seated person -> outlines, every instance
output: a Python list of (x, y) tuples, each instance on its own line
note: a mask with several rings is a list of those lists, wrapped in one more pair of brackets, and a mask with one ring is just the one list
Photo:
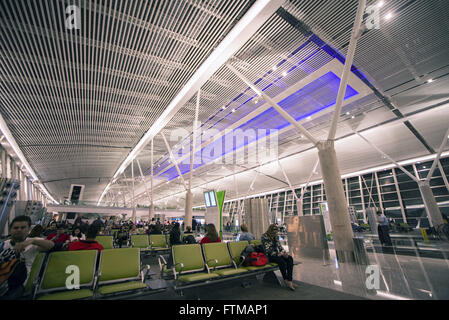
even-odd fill
[(106, 227), (101, 226), (99, 229), (98, 235), (103, 236), (107, 236), (108, 234), (105, 228)]
[(56, 232), (49, 235), (48, 235), (46, 239), (49, 240), (53, 241), (55, 243), (63, 243), (61, 244), (69, 243), (70, 241), (70, 236), (66, 233), (65, 232), (64, 226), (62, 224), (58, 224), (60, 225), (57, 225), (57, 229)]
[(96, 250), (100, 251), (104, 249), (104, 247), (96, 241), (95, 240), (96, 237), (98, 233), (98, 227), (94, 225), (90, 225), (88, 228), (86, 236), (86, 240), (81, 240), (70, 243), (69, 247), (68, 248), (69, 251), (80, 250)]
[(42, 226), (41, 225), (37, 225), (33, 227), (33, 228), (29, 234), (29, 238), (43, 238), (43, 234), (44, 230)]
[(162, 225), (160, 224), (156, 224), (152, 226), (153, 227), (149, 229), (149, 233), (150, 235), (153, 234), (162, 234)]
[(171, 245), (175, 245), (182, 244), (181, 239), (180, 241), (181, 234), (180, 227), (179, 223), (174, 223), (171, 230), (170, 231), (169, 235), (170, 239), (170, 243)]
[(248, 241), (255, 240), (255, 239), (254, 235), (248, 232), (248, 228), (247, 228), (246, 224), (242, 224), (240, 228), (241, 228), (241, 232), (237, 235), (236, 241)]
[[(32, 238), (28, 237), (31, 225), (31, 219), (26, 216), (18, 216), (13, 219), (9, 227), (9, 230), (11, 237), (0, 244), (0, 266), (6, 267), (5, 266), (14, 259), (19, 258), (24, 260), (23, 264), (19, 263), (12, 274), (0, 286), (0, 297), (6, 299), (17, 299), (21, 297), (24, 289), (23, 285), (25, 284), (30, 272), (34, 260), (40, 251), (46, 251), (51, 250), (54, 246), (54, 242), (38, 238)], [(5, 270), (0, 270), (1, 274)]]
[(217, 242), (221, 242), (221, 238), (219, 237), (215, 227), (214, 224), (209, 224), (207, 225), (206, 226), (206, 232), (205, 237), (202, 238), (200, 242), (200, 244)]
[(51, 234), (55, 233), (57, 228), (57, 223), (54, 221), (50, 223), (49, 227), (44, 230), (43, 235), (44, 236), (46, 237), (50, 235)]
[(129, 235), (127, 231), (127, 227), (126, 227), (122, 225), (119, 230), (119, 231), (116, 232), (115, 237), (115, 241), (119, 247), (120, 249), (125, 243), (126, 245), (129, 238)]
[(270, 262), (274, 262), (278, 264), (280, 270), (285, 283), (290, 290), (295, 290), (295, 286), (292, 281), (293, 275), (293, 259), (283, 248), (280, 243), (278, 234), (279, 230), (276, 225), (272, 224), (265, 233), (261, 237), (262, 244), (264, 248), (265, 253)]
[(187, 244), (193, 244), (197, 243), (195, 237), (191, 234), (188, 233), (192, 233), (192, 230), (190, 226), (187, 226), (183, 236), (182, 243)]
[(132, 224), (130, 228), (129, 234), (131, 235), (135, 235), (139, 234), (137, 228), (135, 224)]
[(84, 240), (86, 239), (84, 234), (81, 232), (81, 228), (79, 227), (75, 227), (72, 232), (72, 233), (70, 237), (70, 242), (78, 241), (80, 240)]

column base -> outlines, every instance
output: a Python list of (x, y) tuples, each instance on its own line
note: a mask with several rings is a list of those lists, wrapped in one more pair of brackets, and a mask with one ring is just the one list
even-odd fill
[(356, 260), (355, 253), (354, 251), (350, 251), (336, 250), (336, 254), (338, 262), (343, 263), (354, 263), (358, 262)]

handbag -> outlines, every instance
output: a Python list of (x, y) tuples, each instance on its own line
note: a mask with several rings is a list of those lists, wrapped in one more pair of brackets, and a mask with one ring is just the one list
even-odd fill
[(247, 256), (245, 262), (245, 266), (263, 266), (267, 264), (268, 262), (268, 260), (264, 253), (258, 252), (253, 252)]

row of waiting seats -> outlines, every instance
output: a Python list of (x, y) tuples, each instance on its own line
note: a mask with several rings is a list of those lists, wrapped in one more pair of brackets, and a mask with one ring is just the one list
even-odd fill
[[(172, 246), (172, 268), (168, 268), (166, 260), (163, 256), (159, 257), (160, 268), (162, 277), (167, 279), (173, 277), (175, 280), (174, 290), (181, 290), (185, 288), (203, 285), (242, 277), (253, 276), (256, 274), (272, 272), (278, 269), (277, 263), (269, 263), (264, 266), (243, 266), (241, 262), (243, 258), (242, 253), (249, 244), (247, 240), (238, 242), (230, 242), (208, 243), (202, 245), (198, 244), (176, 245)], [(255, 246), (261, 244), (260, 240), (255, 240), (250, 243)]]
[[(141, 265), (140, 253), (138, 248), (123, 248), (119, 249), (105, 249), (100, 252), (96, 250), (66, 251), (60, 251), (48, 253), (39, 253), (33, 263), (29, 277), (25, 285), (25, 298), (43, 300), (101, 299), (119, 295), (140, 294), (149, 290), (144, 282), (150, 267)], [(74, 288), (75, 282), (79, 270), (79, 288)]]
[[(169, 235), (160, 234), (156, 234), (152, 235), (140, 234), (142, 235), (132, 235), (130, 238), (130, 246), (134, 248), (139, 248), (143, 253), (153, 252), (168, 251), (171, 245)], [(114, 241), (113, 236), (97, 236), (96, 241), (102, 245), (106, 249), (110, 249), (114, 248)]]

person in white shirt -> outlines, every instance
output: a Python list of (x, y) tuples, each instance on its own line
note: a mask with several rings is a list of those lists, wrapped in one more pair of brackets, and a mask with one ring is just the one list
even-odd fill
[(26, 216), (17, 216), (11, 223), (9, 227), (10, 239), (7, 240), (0, 244), (0, 265), (11, 261), (16, 258), (18, 258), (23, 261), (23, 264), (19, 264), (9, 278), (0, 285), (0, 295), (2, 298), (13, 299), (19, 298), (23, 293), (23, 285), (25, 284), (31, 269), (31, 267), (35, 258), (40, 251), (48, 251), (54, 247), (54, 242), (38, 238), (29, 238), (28, 236), (30, 232), (31, 224), (31, 219)]
[(387, 217), (380, 211), (378, 211), (377, 214), (378, 217), (377, 220), (379, 224), (378, 227), (378, 231), (379, 239), (382, 245), (391, 246), (392, 246), (391, 237), (390, 239), (389, 230), (389, 223)]

